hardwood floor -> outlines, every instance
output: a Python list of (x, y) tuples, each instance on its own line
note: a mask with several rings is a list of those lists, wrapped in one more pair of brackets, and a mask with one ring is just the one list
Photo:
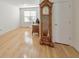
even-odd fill
[(39, 39), (37, 34), (34, 34), (32, 37), (31, 29), (27, 28), (19, 28), (13, 31), (9, 32), (6, 34), (0, 37), (0, 57), (5, 58), (5, 57), (8, 58), (30, 58), (28, 57), (33, 58), (38, 58), (36, 57), (41, 58), (56, 58), (61, 57), (61, 58), (65, 57), (67, 58), (70, 57), (68, 58), (72, 57), (70, 58), (75, 57), (79, 57), (79, 54), (73, 47), (60, 44), (53, 44), (56, 46), (53, 48), (47, 46), (41, 45), (39, 43)]

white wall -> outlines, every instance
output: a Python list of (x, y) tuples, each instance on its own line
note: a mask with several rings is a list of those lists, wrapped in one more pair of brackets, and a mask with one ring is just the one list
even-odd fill
[(17, 8), (17, 7), (5, 2), (1, 1), (0, 2), (0, 35), (1, 35), (7, 32), (17, 28), (19, 25), (19, 8)]
[(53, 32), (55, 32), (53, 34), (54, 38), (53, 38), (55, 42), (57, 42), (71, 45), (72, 41), (72, 4), (71, 0), (54, 0), (54, 7), (53, 5), (54, 9), (54, 26), (53, 30), (54, 28)]
[(73, 2), (73, 40), (72, 44), (79, 52), (79, 0), (72, 0)]

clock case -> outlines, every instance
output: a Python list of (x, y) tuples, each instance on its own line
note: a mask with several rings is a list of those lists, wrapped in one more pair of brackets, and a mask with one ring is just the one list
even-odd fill
[(47, 45), (53, 47), (54, 47), (52, 33), (53, 33), (52, 30), (52, 11), (53, 3), (48, 0), (44, 0), (40, 5), (40, 20), (41, 18), (40, 23), (40, 27), (39, 25), (40, 29), (40, 44), (43, 45)]

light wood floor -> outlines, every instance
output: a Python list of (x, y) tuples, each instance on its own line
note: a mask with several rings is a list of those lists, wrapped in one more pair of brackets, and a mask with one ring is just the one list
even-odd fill
[(62, 57), (60, 58), (67, 57), (67, 58), (70, 57), (68, 58), (73, 57), (79, 57), (79, 53), (73, 48), (70, 46), (63, 45), (59, 44), (55, 44), (55, 47), (53, 48), (46, 46), (43, 45), (43, 46), (39, 44), (39, 39), (37, 34), (34, 34), (32, 37), (31, 30), (32, 29), (26, 28), (19, 28), (13, 31), (9, 32), (6, 34), (0, 37), (0, 57), (5, 58), (6, 57), (7, 58), (11, 57), (9, 58), (30, 58), (28, 57), (33, 58), (31, 57), (35, 58), (33, 57), (38, 58), (36, 57), (41, 58), (50, 58), (48, 57), (52, 58), (55, 57), (53, 58), (58, 57)]

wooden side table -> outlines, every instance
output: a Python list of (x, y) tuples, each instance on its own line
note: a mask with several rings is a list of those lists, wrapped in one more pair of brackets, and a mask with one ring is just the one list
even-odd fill
[(39, 24), (33, 24), (32, 27), (32, 35), (34, 33), (38, 33), (39, 35)]

